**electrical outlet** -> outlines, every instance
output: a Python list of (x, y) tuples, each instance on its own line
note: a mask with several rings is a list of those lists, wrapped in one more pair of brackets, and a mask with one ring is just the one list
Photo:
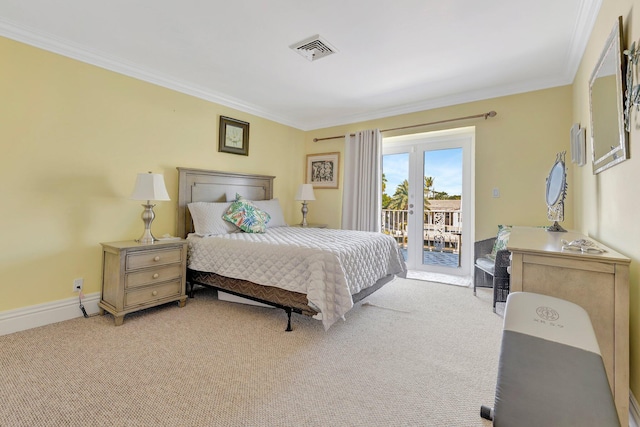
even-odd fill
[(78, 278), (74, 280), (73, 285), (73, 292), (78, 292), (82, 291), (83, 285), (83, 278)]

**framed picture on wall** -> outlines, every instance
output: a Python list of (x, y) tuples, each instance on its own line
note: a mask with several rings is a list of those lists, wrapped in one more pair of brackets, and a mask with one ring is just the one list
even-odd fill
[(306, 183), (312, 184), (314, 188), (338, 188), (339, 154), (339, 152), (335, 152), (331, 153), (323, 153), (307, 155), (306, 174)]
[(248, 156), (249, 148), (249, 123), (231, 118), (222, 116), (220, 116), (219, 133), (219, 144), (218, 151)]

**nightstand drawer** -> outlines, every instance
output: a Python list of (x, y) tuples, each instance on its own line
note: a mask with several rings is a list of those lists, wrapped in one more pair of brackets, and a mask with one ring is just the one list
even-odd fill
[(154, 301), (180, 295), (181, 293), (182, 285), (180, 280), (174, 280), (176, 281), (161, 284), (157, 286), (152, 286), (132, 291), (126, 293), (124, 303), (126, 308), (133, 306), (144, 304)]
[(126, 255), (126, 269), (127, 271), (141, 268), (174, 263), (180, 263), (182, 259), (182, 249), (178, 248), (168, 250), (146, 251), (131, 252)]
[(182, 273), (182, 264), (175, 264), (168, 266), (142, 270), (132, 273), (127, 274), (125, 278), (125, 288), (132, 288), (154, 283), (158, 283), (174, 279), (180, 278)]

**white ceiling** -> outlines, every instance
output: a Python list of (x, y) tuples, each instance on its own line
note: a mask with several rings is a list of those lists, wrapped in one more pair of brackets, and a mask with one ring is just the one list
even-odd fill
[[(118, 0), (100, 1), (78, 0), (1, 0), (0, 5), (0, 35), (285, 124), (305, 131), (572, 83), (602, 0), (261, 0)], [(311, 63), (288, 47), (317, 33), (339, 51)]]

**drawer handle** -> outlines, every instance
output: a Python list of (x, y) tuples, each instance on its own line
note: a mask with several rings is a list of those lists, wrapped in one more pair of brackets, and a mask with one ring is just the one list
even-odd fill
[(157, 296), (158, 291), (157, 293), (157, 291), (153, 291), (152, 294), (152, 296)]
[(158, 275), (160, 274), (157, 273), (153, 274), (152, 278), (155, 279), (156, 279), (160, 276)]
[(156, 256), (152, 259), (157, 262), (158, 261), (160, 260), (160, 256)]

